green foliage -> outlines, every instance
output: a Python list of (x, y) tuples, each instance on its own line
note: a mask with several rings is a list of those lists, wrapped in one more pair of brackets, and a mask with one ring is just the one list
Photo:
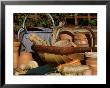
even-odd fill
[(89, 25), (94, 26), (98, 25), (97, 24), (97, 20), (95, 19), (89, 21)]

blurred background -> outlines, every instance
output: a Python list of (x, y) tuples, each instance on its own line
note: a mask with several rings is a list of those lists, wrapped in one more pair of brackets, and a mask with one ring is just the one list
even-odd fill
[[(97, 23), (97, 14), (95, 13), (50, 13), (50, 14), (52, 17), (55, 23), (55, 26), (58, 26), (60, 21), (64, 21), (66, 25), (79, 26), (79, 27), (82, 26), (88, 26), (88, 25), (92, 26), (93, 29), (96, 29)], [(14, 13), (13, 20), (14, 18), (14, 32), (17, 33), (18, 31), (22, 26), (24, 20), (27, 15), (29, 15), (29, 16), (26, 20), (26, 24), (25, 24), (27, 28), (27, 29), (31, 27), (31, 28), (34, 27), (41, 27), (50, 28), (52, 27), (52, 23), (51, 19), (47, 18), (49, 17), (44, 14), (46, 13), (35, 13), (37, 14), (33, 13)]]

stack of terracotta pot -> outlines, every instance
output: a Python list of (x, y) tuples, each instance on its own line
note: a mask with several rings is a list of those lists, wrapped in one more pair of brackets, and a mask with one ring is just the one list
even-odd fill
[(20, 42), (18, 41), (14, 41), (13, 45), (14, 43), (13, 47), (14, 45), (14, 53), (13, 51), (14, 55), (14, 69), (15, 69), (21, 65), (22, 64), (26, 64), (30, 62), (31, 61), (33, 61), (32, 54), (28, 52), (22, 51), (23, 52), (19, 52), (20, 44)]
[(18, 41), (14, 41), (13, 45), (14, 49), (12, 50), (15, 52), (13, 52), (14, 64), (13, 62), (14, 66), (14, 69), (18, 67), (19, 54), (19, 52), (20, 42)]
[(97, 75), (97, 53), (95, 52), (86, 52), (85, 55), (87, 59), (86, 60), (86, 64), (91, 68), (92, 74), (93, 75)]

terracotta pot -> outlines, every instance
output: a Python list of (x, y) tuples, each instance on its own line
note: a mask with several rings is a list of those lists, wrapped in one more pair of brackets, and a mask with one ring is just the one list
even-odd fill
[(92, 57), (87, 57), (87, 60), (92, 61), (97, 61), (97, 59)]
[(24, 51), (20, 53), (19, 61), (19, 65), (23, 64), (27, 64), (31, 61), (33, 60), (32, 55), (32, 54), (28, 52), (24, 52)]
[(14, 48), (13, 51), (14, 62), (13, 63), (14, 66), (13, 66), (15, 70), (16, 67), (17, 69), (19, 57), (19, 50), (20, 42), (14, 42), (13, 45)]
[(92, 68), (92, 75), (97, 75), (97, 70), (93, 70)]
[(90, 68), (89, 70), (85, 70), (83, 74), (84, 75), (92, 75), (92, 70)]
[(89, 65), (92, 71), (92, 75), (96, 75), (97, 73), (97, 64), (91, 64), (93, 65)]
[(90, 64), (89, 66), (93, 68), (97, 68), (97, 64)]
[(19, 41), (15, 41), (13, 42), (14, 46), (15, 47), (19, 47), (20, 46), (20, 42)]
[(97, 52), (85, 52), (85, 55), (87, 59), (97, 59)]
[(95, 60), (86, 60), (86, 64), (89, 65), (96, 65), (97, 63), (97, 61)]
[(93, 72), (97, 72), (97, 68), (92, 68), (92, 72), (95, 73)]

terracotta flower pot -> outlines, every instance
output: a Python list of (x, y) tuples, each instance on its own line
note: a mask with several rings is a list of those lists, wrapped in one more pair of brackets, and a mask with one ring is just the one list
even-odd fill
[(14, 61), (13, 63), (14, 67), (13, 65), (14, 69), (17, 68), (18, 64), (19, 56), (19, 50), (20, 42), (14, 42), (13, 45), (14, 49), (13, 50), (13, 60), (14, 58), (13, 62)]
[(86, 64), (89, 65), (96, 65), (97, 63), (97, 61), (95, 60), (86, 60)]
[(15, 47), (19, 47), (20, 46), (20, 42), (19, 41), (15, 41), (13, 42), (14, 46)]
[(90, 68), (89, 70), (85, 70), (83, 74), (84, 75), (92, 75), (92, 70)]
[(97, 52), (85, 52), (85, 55), (87, 59), (97, 59)]
[(32, 55), (32, 54), (28, 52), (24, 52), (24, 51), (20, 53), (19, 61), (19, 65), (23, 64), (27, 64), (31, 61), (33, 60)]
[(97, 75), (97, 71), (93, 71), (92, 74), (93, 75)]
[(95, 68), (94, 70), (92, 67), (92, 75), (97, 75), (97, 69)]

